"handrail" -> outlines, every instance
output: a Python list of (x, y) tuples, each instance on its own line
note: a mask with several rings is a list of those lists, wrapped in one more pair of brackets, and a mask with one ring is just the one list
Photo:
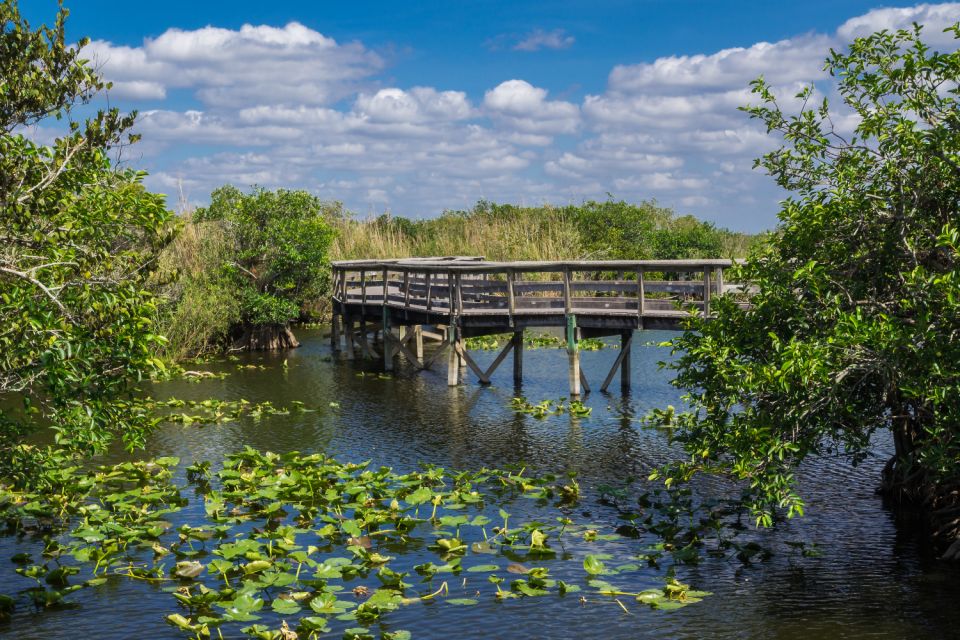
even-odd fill
[(365, 270), (372, 271), (386, 269), (402, 271), (405, 267), (419, 271), (475, 273), (505, 273), (510, 270), (521, 272), (562, 272), (566, 270), (576, 271), (617, 270), (629, 271), (639, 269), (673, 271), (701, 271), (705, 267), (730, 267), (739, 262), (731, 259), (640, 260), (585, 260), (555, 261), (510, 261), (498, 262), (472, 258), (466, 259), (405, 258), (388, 260), (382, 259), (335, 261), (331, 263), (334, 270)]
[[(713, 297), (730, 292), (749, 293), (750, 285), (725, 283), (724, 270), (738, 262), (726, 259), (650, 260), (623, 260), (495, 262), (472, 257), (334, 261), (334, 301), (344, 305), (357, 305), (362, 315), (371, 306), (449, 316), (451, 323), (456, 318), (501, 315), (511, 327), (520, 316), (551, 314), (577, 315), (582, 313), (621, 316), (647, 317), (673, 317), (685, 313), (676, 303), (709, 316)], [(523, 278), (523, 274), (543, 274), (549, 276)]]

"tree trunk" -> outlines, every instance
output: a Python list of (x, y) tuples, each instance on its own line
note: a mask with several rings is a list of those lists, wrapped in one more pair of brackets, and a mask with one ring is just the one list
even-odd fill
[(880, 493), (893, 502), (894, 508), (911, 510), (923, 520), (935, 549), (943, 559), (960, 560), (960, 479), (935, 482), (916, 460), (917, 440), (923, 431), (915, 421), (908, 418), (901, 418), (894, 421), (893, 430), (895, 453), (885, 467)]
[(298, 347), (300, 344), (292, 332), (288, 325), (252, 325), (244, 326), (239, 336), (234, 340), (233, 349), (238, 350), (283, 350)]

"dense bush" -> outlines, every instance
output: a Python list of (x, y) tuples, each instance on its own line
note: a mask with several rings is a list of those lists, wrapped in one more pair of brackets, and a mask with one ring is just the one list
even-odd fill
[(36, 454), (20, 446), (21, 435), (40, 424), (52, 424), (61, 446), (84, 451), (99, 450), (118, 435), (130, 446), (139, 442), (150, 423), (131, 394), (136, 383), (160, 366), (154, 355), (162, 340), (151, 325), (155, 300), (144, 285), (166, 236), (170, 215), (161, 196), (149, 193), (140, 185), (142, 174), (112, 166), (107, 154), (114, 146), (132, 141), (124, 133), (134, 120), (114, 110), (99, 113), (84, 121), (74, 121), (51, 146), (42, 146), (13, 131), (48, 118), (62, 118), (106, 86), (79, 53), (86, 40), (69, 47), (64, 40), (65, 11), (61, 10), (54, 28), (31, 29), (20, 15), (15, 1), (0, 3), (0, 261), (0, 464), (5, 475), (23, 459), (36, 460)]
[[(833, 52), (826, 63), (847, 109), (856, 115), (853, 134), (836, 131), (827, 101), (793, 116), (783, 112), (767, 84), (757, 80), (754, 88), (762, 102), (748, 111), (786, 139), (784, 146), (758, 161), (786, 188), (797, 194), (784, 203), (778, 237), (745, 265), (740, 276), (757, 283), (759, 291), (745, 310), (727, 298), (715, 301), (716, 321), (696, 321), (675, 345), (680, 352), (677, 383), (689, 391), (693, 410), (676, 419), (663, 415), (692, 456), (682, 475), (704, 470), (726, 473), (749, 483), (749, 500), (761, 522), (770, 523), (781, 508), (789, 515), (803, 510), (792, 469), (810, 455), (840, 453), (857, 461), (869, 453), (874, 432), (890, 432), (896, 450), (886, 469), (882, 485), (892, 496), (918, 502), (948, 519), (938, 523), (939, 535), (955, 540), (960, 532), (957, 491), (960, 486), (960, 231), (960, 118), (957, 107), (960, 53), (934, 54), (922, 43), (920, 27), (910, 30), (880, 33), (855, 41), (848, 52)], [(812, 102), (812, 87), (798, 97)]]

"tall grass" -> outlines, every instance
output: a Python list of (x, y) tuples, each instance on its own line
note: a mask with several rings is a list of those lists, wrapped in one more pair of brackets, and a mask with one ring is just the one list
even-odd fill
[(399, 218), (380, 217), (363, 220), (345, 217), (333, 221), (338, 234), (332, 249), (332, 260), (372, 258), (426, 257), (433, 256), (482, 256), (493, 261), (578, 259), (584, 256), (584, 249), (574, 221), (560, 209), (542, 208), (537, 210), (535, 215), (503, 216), (447, 214), (433, 220), (415, 221)]
[(218, 348), (226, 342), (231, 328), (240, 318), (239, 302), (231, 285), (223, 275), (222, 264), (231, 260), (232, 245), (222, 224), (217, 221), (195, 223), (187, 213), (183, 218), (181, 230), (174, 241), (161, 253), (155, 279), (155, 283), (161, 302), (158, 308), (157, 324), (159, 333), (167, 338), (167, 343), (159, 355), (175, 360), (198, 355)]
[(605, 259), (647, 259), (744, 257), (758, 237), (730, 231), (688, 216), (679, 216), (651, 201), (636, 204), (608, 201), (561, 207), (523, 207), (482, 202), (470, 211), (449, 211), (434, 219), (420, 220), (386, 216), (356, 219), (339, 211), (331, 221), (339, 233), (330, 253), (333, 260), (464, 255), (481, 256), (494, 261)]

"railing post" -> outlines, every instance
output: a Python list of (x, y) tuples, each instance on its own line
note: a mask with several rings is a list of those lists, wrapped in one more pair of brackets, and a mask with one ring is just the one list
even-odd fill
[(509, 326), (514, 327), (515, 303), (515, 296), (514, 287), (515, 273), (511, 268), (507, 272), (508, 302)]
[(431, 273), (428, 269), (425, 273), (426, 304), (426, 309), (429, 313), (432, 307), (431, 298), (432, 288)]
[(564, 289), (564, 304), (565, 314), (569, 315), (572, 310), (571, 281), (570, 271), (568, 267), (564, 267), (563, 273)]
[(384, 268), (382, 274), (382, 297), (383, 305), (386, 306), (388, 299), (388, 269)]
[(644, 327), (645, 301), (645, 269), (642, 267), (637, 270), (637, 285), (638, 307), (638, 328), (642, 330)]
[(704, 279), (703, 302), (703, 315), (705, 318), (709, 316), (710, 310), (711, 286), (711, 279), (712, 271), (710, 267), (704, 267)]
[(361, 283), (361, 314), (365, 313), (365, 307), (367, 296), (366, 289), (366, 285), (365, 270), (360, 269)]
[(462, 284), (462, 274), (457, 273), (455, 277), (456, 279), (456, 311), (458, 316), (463, 314)]

